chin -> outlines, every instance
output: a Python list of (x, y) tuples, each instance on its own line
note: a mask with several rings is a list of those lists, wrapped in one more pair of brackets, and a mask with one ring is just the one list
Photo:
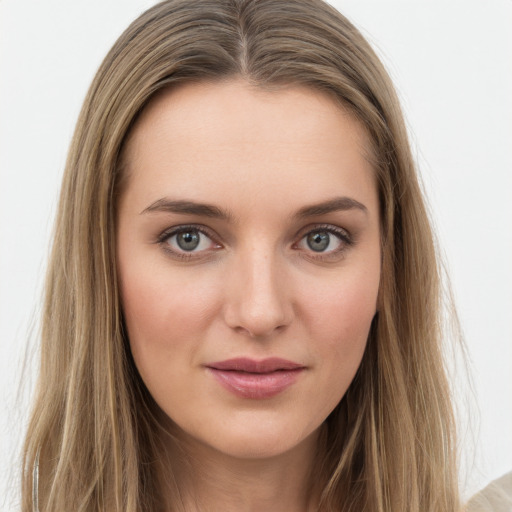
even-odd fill
[(301, 451), (315, 446), (319, 427), (313, 431), (305, 433), (287, 425), (279, 425), (274, 422), (254, 419), (250, 425), (244, 425), (238, 428), (216, 430), (211, 427), (208, 432), (197, 432), (183, 433), (189, 442), (204, 450), (213, 451), (235, 459), (267, 459), (277, 457), (295, 451)]

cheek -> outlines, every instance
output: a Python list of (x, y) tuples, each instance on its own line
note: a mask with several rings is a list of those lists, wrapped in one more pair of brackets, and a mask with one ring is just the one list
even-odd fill
[(211, 279), (197, 275), (193, 277), (188, 272), (171, 272), (168, 268), (144, 270), (144, 266), (133, 266), (120, 264), (121, 294), (128, 336), (133, 356), (140, 373), (145, 381), (159, 368), (165, 369), (183, 362), (190, 362), (194, 357), (194, 350), (200, 342), (201, 336), (206, 330), (212, 317), (216, 313), (218, 302), (216, 287)]
[(340, 399), (348, 387), (360, 364), (365, 348), (372, 320), (376, 312), (376, 306), (379, 284), (379, 271), (370, 270), (369, 272), (351, 273), (332, 280), (323, 287), (322, 291), (309, 296), (305, 302), (309, 303), (309, 307), (303, 311), (307, 317), (306, 324), (310, 328), (309, 336), (313, 341), (318, 357), (317, 364), (322, 367), (326, 382), (330, 381), (337, 390)]
[(334, 338), (351, 339), (350, 333), (366, 332), (376, 311), (380, 272), (378, 265), (376, 271), (372, 268), (361, 272), (348, 272), (344, 275), (334, 277), (322, 286), (310, 286), (314, 293), (309, 293), (304, 299), (304, 303), (309, 303), (309, 307), (305, 309), (310, 319), (310, 323), (320, 329), (326, 331), (326, 338)]

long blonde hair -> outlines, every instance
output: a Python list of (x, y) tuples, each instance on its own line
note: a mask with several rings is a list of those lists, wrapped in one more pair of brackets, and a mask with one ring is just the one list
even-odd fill
[[(320, 511), (347, 512), (453, 512), (459, 509), (453, 417), (441, 346), (439, 268), (432, 234), (398, 101), (387, 73), (365, 39), (338, 11), (318, 0), (168, 0), (149, 9), (125, 31), (104, 60), (90, 88), (81, 111), (67, 161), (47, 277), (42, 329), (42, 352), (38, 391), (25, 444), (23, 482), (23, 512), (33, 512), (33, 496), (38, 495), (40, 511), (83, 511), (128, 512), (160, 510), (163, 505), (162, 488), (156, 465), (160, 453), (155, 429), (159, 428), (152, 400), (136, 372), (124, 333), (115, 262), (116, 201), (122, 186), (123, 171), (121, 163), (122, 146), (139, 113), (156, 92), (180, 83), (241, 77), (259, 87), (303, 85), (330, 95), (349, 109), (366, 128), (371, 140), (382, 214), (382, 274), (377, 317), (374, 321), (361, 367), (345, 396), (328, 418), (322, 443), (321, 494)], [(39, 465), (38, 493), (33, 493), (33, 469), (37, 458)], [(173, 510), (180, 510), (179, 489), (175, 489)]]

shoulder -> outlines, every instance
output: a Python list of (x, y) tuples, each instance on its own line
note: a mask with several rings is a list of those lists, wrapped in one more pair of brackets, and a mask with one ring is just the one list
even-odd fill
[(512, 472), (511, 472), (492, 482), (486, 487), (472, 498), (468, 504), (466, 512), (512, 512)]

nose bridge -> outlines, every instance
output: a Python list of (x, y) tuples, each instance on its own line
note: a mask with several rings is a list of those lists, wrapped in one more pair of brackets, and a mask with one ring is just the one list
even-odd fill
[(227, 320), (229, 325), (235, 329), (242, 330), (255, 337), (267, 336), (276, 330), (284, 327), (291, 321), (292, 309), (285, 282), (286, 276), (278, 254), (271, 247), (254, 245), (240, 251), (232, 268), (230, 280)]

